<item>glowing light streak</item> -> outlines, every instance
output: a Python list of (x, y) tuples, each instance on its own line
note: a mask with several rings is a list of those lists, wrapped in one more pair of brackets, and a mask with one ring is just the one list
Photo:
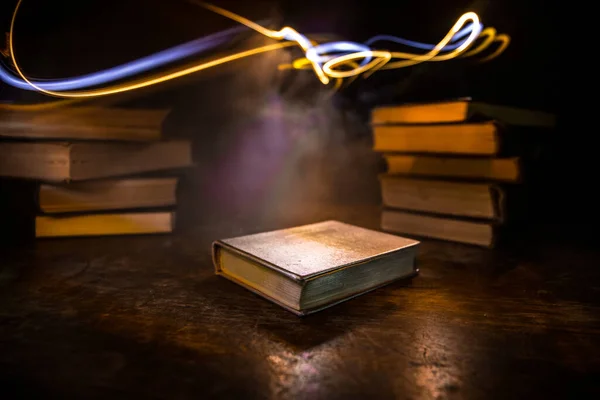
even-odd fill
[(208, 3), (196, 1), (196, 3), (211, 11), (231, 19), (248, 27), (270, 38), (280, 40), (284, 39), (290, 41), (296, 42), (306, 53), (306, 58), (312, 63), (314, 71), (323, 84), (328, 84), (330, 80), (324, 73), (315, 54), (309, 51), (313, 46), (310, 40), (296, 31), (296, 30), (290, 27), (285, 27), (278, 31), (274, 31), (266, 28), (248, 19), (226, 10)]
[[(36, 90), (49, 95), (64, 98), (85, 98), (110, 95), (151, 86), (243, 58), (292, 46), (298, 46), (304, 51), (305, 57), (296, 60), (290, 65), (279, 66), (279, 69), (312, 69), (320, 81), (326, 85), (334, 78), (334, 90), (340, 88), (345, 80), (352, 81), (361, 75), (366, 77), (381, 69), (396, 69), (431, 61), (444, 61), (459, 57), (471, 56), (480, 53), (496, 41), (502, 43), (495, 52), (483, 60), (488, 61), (496, 57), (504, 51), (511, 40), (507, 35), (497, 35), (494, 28), (483, 28), (477, 15), (471, 11), (462, 15), (442, 40), (437, 44), (422, 43), (387, 35), (375, 36), (363, 44), (346, 41), (336, 41), (319, 44), (287, 26), (278, 31), (271, 30), (255, 22), (224, 9), (204, 2), (192, 1), (211, 11), (230, 19), (267, 37), (281, 42), (244, 51), (199, 64), (132, 83), (126, 83), (107, 88), (69, 92), (65, 90), (94, 86), (131, 76), (199, 52), (215, 47), (227, 39), (226, 31), (158, 53), (136, 61), (101, 72), (80, 77), (57, 81), (41, 82), (28, 79), (20, 68), (14, 52), (13, 35), (16, 16), (22, 0), (18, 0), (11, 21), (8, 40), (9, 54), (20, 80), (0, 68), (0, 78), (16, 86)], [(387, 41), (429, 51), (423, 54), (382, 50), (373, 50), (369, 47), (379, 41)], [(475, 49), (465, 52), (480, 36), (486, 38)]]
[[(270, 38), (279, 39), (293, 40), (305, 51), (306, 57), (311, 63), (321, 82), (325, 84), (329, 83), (329, 78), (347, 78), (364, 73), (371, 70), (384, 68), (387, 63), (394, 58), (402, 58), (406, 60), (389, 64), (386, 69), (399, 68), (435, 59), (440, 61), (452, 59), (460, 54), (476, 40), (481, 30), (481, 25), (478, 16), (472, 12), (462, 15), (446, 36), (426, 54), (419, 54), (370, 50), (367, 46), (349, 42), (334, 42), (319, 46), (311, 46), (308, 40), (291, 27), (285, 27), (278, 31), (269, 30), (245, 18), (216, 6), (198, 1), (193, 2), (212, 11), (245, 25)], [(458, 40), (468, 34), (468, 38), (456, 46), (450, 46), (454, 49), (449, 53), (435, 57), (446, 47), (449, 42)], [(335, 57), (323, 63), (322, 53), (335, 51), (340, 52), (356, 51), (351, 53)], [(359, 66), (348, 70), (339, 71), (333, 68), (338, 67), (349, 66), (348, 61), (361, 61)], [(411, 42), (421, 46), (430, 47), (425, 43)], [(472, 22), (464, 28), (462, 27), (470, 20)], [(402, 41), (403, 39), (395, 38), (395, 40)], [(410, 45), (411, 41), (404, 41)]]
[[(63, 91), (81, 89), (100, 85), (131, 77), (138, 74), (196, 55), (209, 51), (228, 41), (231, 37), (240, 32), (247, 29), (244, 25), (213, 34), (209, 36), (191, 41), (177, 46), (142, 58), (122, 65), (116, 66), (106, 70), (72, 78), (42, 81), (29, 80), (42, 89), (54, 91)], [(14, 75), (0, 64), (0, 79), (11, 86), (26, 90), (37, 90), (24, 80)], [(6, 51), (6, 56), (10, 56), (10, 51)], [(10, 38), (7, 45), (10, 49)]]
[[(390, 35), (378, 35), (368, 39), (365, 43), (365, 45), (370, 46), (377, 42), (382, 41), (386, 41), (393, 42), (407, 46), (419, 49), (426, 50), (430, 50), (434, 49), (436, 45), (432, 44), (418, 42), (394, 36)], [(453, 36), (449, 44), (445, 46), (444, 50), (452, 50), (460, 46), (460, 42), (458, 43), (453, 43), (459, 40), (465, 36), (469, 35), (473, 28), (470, 23), (467, 26)], [(479, 29), (483, 29), (481, 23)]]
[(255, 48), (242, 52), (234, 54), (204, 63), (178, 71), (165, 75), (161, 75), (151, 79), (141, 81), (137, 83), (120, 85), (111, 88), (76, 92), (68, 92), (64, 93), (45, 90), (28, 81), (19, 68), (18, 71), (22, 78), (35, 88), (41, 92), (58, 97), (69, 98), (81, 98), (103, 96), (121, 93), (146, 87), (165, 82), (229, 62), (243, 58), (291, 46), (294, 44), (284, 42)]

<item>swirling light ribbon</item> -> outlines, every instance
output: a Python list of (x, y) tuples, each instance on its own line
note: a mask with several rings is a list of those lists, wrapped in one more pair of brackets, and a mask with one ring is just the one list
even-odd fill
[[(305, 57), (296, 60), (289, 66), (284, 65), (279, 68), (312, 69), (319, 80), (325, 85), (335, 80), (334, 88), (339, 88), (345, 79), (352, 80), (361, 75), (367, 77), (378, 70), (403, 68), (425, 62), (442, 61), (479, 54), (496, 41), (502, 43), (496, 51), (486, 57), (486, 61), (496, 57), (506, 49), (511, 39), (506, 35), (498, 35), (494, 28), (483, 28), (476, 13), (470, 12), (463, 14), (439, 43), (431, 44), (417, 42), (393, 36), (378, 35), (362, 43), (339, 41), (318, 43), (288, 26), (276, 31), (224, 9), (204, 2), (192, 1), (207, 9), (237, 22), (242, 26), (218, 33), (106, 70), (74, 78), (41, 81), (28, 78), (22, 70), (15, 55), (13, 38), (16, 16), (23, 0), (18, 0), (11, 21), (8, 42), (8, 52), (17, 77), (0, 64), (0, 80), (21, 89), (34, 90), (59, 98), (88, 98), (121, 93), (154, 85), (243, 58), (292, 46), (298, 46), (304, 51)], [(188, 57), (209, 51), (226, 42), (234, 35), (248, 28), (279, 42), (244, 51), (132, 82), (121, 83), (108, 88), (89, 88), (131, 77)], [(371, 49), (373, 43), (387, 41), (422, 50), (429, 50), (423, 54)], [(480, 36), (484, 38), (480, 45), (467, 51)]]

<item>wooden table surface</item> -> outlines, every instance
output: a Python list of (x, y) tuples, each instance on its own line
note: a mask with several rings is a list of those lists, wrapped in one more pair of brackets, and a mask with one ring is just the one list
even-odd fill
[[(302, 319), (214, 274), (209, 250), (212, 240), (331, 219), (378, 229), (380, 213), (377, 175), (381, 158), (371, 151), (367, 131), (350, 115), (341, 115), (326, 101), (286, 104), (263, 89), (265, 82), (244, 80), (245, 88), (264, 97), (255, 101), (215, 102), (214, 110), (200, 112), (205, 105), (205, 91), (194, 91), (197, 98), (184, 99), (164, 128), (194, 139), (196, 166), (183, 178), (178, 196), (178, 231), (165, 236), (41, 240), (21, 248), (0, 251), (0, 398), (117, 399), (362, 399), (459, 399), (600, 398), (600, 269), (597, 254), (561, 240), (525, 242), (510, 251), (494, 251), (434, 241), (424, 241), (418, 258), (421, 274), (410, 283), (397, 283)], [(214, 94), (240, 87), (235, 79), (228, 87), (216, 81)]]
[(3, 398), (98, 398), (205, 399), (209, 398), (336, 399), (363, 398), (393, 399), (440, 398), (495, 399), (530, 398), (591, 398), (599, 393), (600, 345), (598, 258), (590, 252), (561, 244), (526, 246), (519, 251), (501, 253), (447, 243), (425, 241), (419, 254), (420, 276), (409, 283), (394, 284), (309, 317), (300, 318), (213, 274), (209, 250), (211, 240), (331, 218), (377, 229), (378, 207), (306, 205), (303, 211), (274, 215), (259, 222), (221, 217), (170, 236), (45, 240), (19, 252), (5, 253), (0, 274), (0, 388)]

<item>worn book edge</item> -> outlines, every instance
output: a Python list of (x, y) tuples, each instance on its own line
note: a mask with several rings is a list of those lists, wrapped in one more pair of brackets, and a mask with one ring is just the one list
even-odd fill
[[(444, 214), (439, 214), (428, 212), (424, 212), (405, 209), (388, 207), (383, 205), (380, 207), (381, 215), (380, 226), (383, 231), (399, 235), (406, 235), (410, 238), (426, 239), (439, 241), (449, 243), (456, 243), (462, 245), (488, 249), (492, 250), (498, 247), (500, 233), (507, 229), (503, 224), (496, 220), (484, 220), (461, 216), (455, 216)], [(489, 245), (465, 241), (442, 238), (438, 236), (415, 234), (401, 229), (387, 228), (383, 226), (383, 217), (385, 212), (393, 213), (395, 212), (419, 216), (435, 218), (441, 221), (444, 220), (466, 222), (476, 224), (486, 225), (490, 227), (492, 232), (491, 240)]]
[(459, 214), (448, 214), (426, 210), (422, 210), (404, 209), (400, 207), (395, 207), (384, 205), (384, 207), (391, 209), (400, 209), (418, 214), (425, 214), (436, 215), (442, 217), (460, 218), (473, 221), (486, 222), (491, 222), (497, 224), (505, 224), (507, 217), (506, 215), (507, 211), (507, 196), (506, 191), (501, 183), (485, 181), (473, 181), (463, 180), (459, 178), (447, 179), (443, 177), (416, 176), (391, 174), (383, 172), (378, 175), (379, 181), (387, 180), (430, 181), (435, 183), (439, 182), (448, 183), (455, 183), (458, 185), (464, 184), (484, 186), (488, 188), (493, 211), (493, 216), (489, 218), (483, 217), (477, 217)]
[[(451, 154), (419, 154), (395, 152), (381, 152), (384, 163), (385, 161), (386, 174), (391, 177), (436, 179), (437, 180), (459, 181), (476, 183), (495, 182), (502, 184), (520, 184), (524, 183), (524, 168), (522, 158), (517, 156), (513, 157), (477, 156), (470, 156)], [(417, 173), (410, 171), (394, 172), (390, 172), (391, 161), (399, 157), (412, 158), (418, 162), (420, 158), (425, 159), (433, 159), (451, 162), (455, 160), (468, 162), (475, 161), (483, 161), (493, 163), (496, 161), (507, 162), (511, 162), (516, 165), (517, 175), (514, 179), (509, 179), (485, 176), (483, 174), (463, 175), (437, 174), (435, 172), (427, 173)]]

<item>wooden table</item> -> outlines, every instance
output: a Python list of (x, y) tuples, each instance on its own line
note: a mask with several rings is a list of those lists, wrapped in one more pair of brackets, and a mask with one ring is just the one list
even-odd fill
[[(418, 260), (422, 274), (410, 283), (397, 283), (302, 319), (214, 274), (209, 245), (216, 239), (331, 219), (378, 229), (380, 212), (377, 175), (382, 165), (368, 142), (368, 127), (362, 127), (351, 115), (341, 116), (324, 102), (314, 109), (302, 104), (287, 105), (265, 93), (259, 81), (243, 93), (254, 91), (265, 98), (237, 103), (215, 100), (215, 109), (202, 112), (206, 105), (206, 89), (183, 101), (164, 128), (195, 139), (196, 167), (184, 177), (178, 196), (178, 232), (169, 236), (41, 240), (31, 245), (0, 253), (0, 398), (117, 399), (341, 399), (364, 398), (389, 399), (443, 398), (490, 399), (545, 398), (600, 398), (600, 322), (600, 256), (559, 238), (523, 242), (520, 248), (501, 252), (431, 241), (423, 244)], [(555, 215), (556, 205), (544, 200), (541, 216)], [(224, 89), (221, 80), (214, 83), (216, 94), (238, 87), (235, 81)]]
[(193, 399), (221, 398), (326, 399), (373, 398), (383, 399), (444, 398), (491, 399), (536, 398), (592, 398), (600, 393), (598, 380), (600, 368), (599, 279), (598, 258), (588, 251), (564, 245), (529, 245), (520, 251), (500, 253), (442, 242), (425, 242), (418, 258), (422, 274), (411, 283), (396, 283), (320, 313), (302, 319), (213, 274), (209, 248), (211, 240), (331, 218), (377, 229), (379, 209), (375, 206), (306, 204), (302, 210), (262, 217), (260, 222), (220, 216), (171, 236), (49, 240), (4, 256), (0, 273), (0, 386), (3, 398), (122, 398)]

